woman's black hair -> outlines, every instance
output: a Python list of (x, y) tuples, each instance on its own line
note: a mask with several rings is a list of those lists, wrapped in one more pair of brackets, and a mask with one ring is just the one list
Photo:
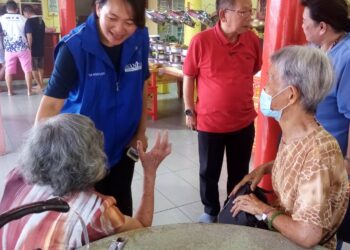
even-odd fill
[(14, 11), (18, 10), (18, 6), (16, 2), (12, 0), (8, 0), (6, 3), (6, 9), (9, 11)]
[(301, 0), (301, 4), (309, 9), (311, 19), (317, 22), (324, 22), (330, 25), (335, 31), (340, 32), (344, 31), (349, 32), (350, 30), (350, 20), (348, 17), (349, 8), (346, 0)]
[[(145, 13), (146, 1), (144, 0), (123, 0), (130, 5), (133, 11), (133, 20), (136, 26), (141, 28), (145, 27)], [(114, 1), (112, 0), (93, 0), (92, 3), (92, 8), (95, 15), (96, 17), (96, 9), (95, 7), (97, 3), (100, 7), (101, 7), (109, 1)]]

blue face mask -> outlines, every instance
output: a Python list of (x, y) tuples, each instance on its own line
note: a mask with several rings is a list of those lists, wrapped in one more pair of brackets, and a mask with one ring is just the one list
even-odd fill
[(265, 116), (274, 118), (276, 121), (280, 121), (282, 114), (283, 110), (289, 106), (289, 105), (286, 106), (280, 110), (271, 110), (271, 105), (273, 98), (274, 98), (280, 94), (289, 87), (290, 86), (288, 86), (272, 97), (272, 96), (267, 94), (264, 89), (262, 91), (260, 97), (260, 109), (261, 113)]

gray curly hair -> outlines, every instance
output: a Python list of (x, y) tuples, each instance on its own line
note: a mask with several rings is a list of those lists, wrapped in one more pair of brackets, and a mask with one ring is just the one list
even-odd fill
[(53, 190), (53, 195), (63, 196), (72, 192), (84, 190), (91, 187), (105, 176), (106, 172), (106, 156), (103, 150), (103, 134), (95, 128), (94, 123), (86, 116), (74, 114), (59, 114), (37, 125), (30, 130), (21, 151), (19, 161), (23, 175), (29, 183), (43, 185), (49, 185)]
[(333, 85), (334, 81), (334, 75), (333, 68), (326, 54), (317, 48), (304, 46), (298, 46), (294, 45), (285, 47), (274, 53), (271, 57), (271, 65), (274, 65), (283, 80), (282, 87), (287, 87), (289, 84), (294, 86), (301, 92), (300, 100), (306, 112), (313, 114), (316, 110), (317, 106), (325, 97), (329, 92)]

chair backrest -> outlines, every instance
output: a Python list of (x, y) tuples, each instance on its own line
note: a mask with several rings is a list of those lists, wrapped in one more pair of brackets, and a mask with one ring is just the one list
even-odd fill
[(26, 215), (33, 213), (39, 213), (47, 211), (54, 211), (66, 213), (70, 210), (70, 208), (67, 202), (66, 202), (62, 199), (58, 197), (44, 201), (36, 202), (24, 205), (21, 206), (10, 210), (0, 215), (0, 227), (1, 229), (4, 225), (13, 220), (19, 219)]

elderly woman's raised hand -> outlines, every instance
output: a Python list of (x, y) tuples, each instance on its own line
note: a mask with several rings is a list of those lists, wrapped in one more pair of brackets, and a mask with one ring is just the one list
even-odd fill
[(145, 174), (151, 174), (151, 175), (155, 174), (158, 167), (165, 157), (171, 153), (171, 145), (168, 140), (168, 131), (164, 131), (163, 133), (157, 132), (155, 145), (153, 147), (149, 152), (145, 152), (144, 149), (142, 141), (139, 140), (137, 143), (137, 148), (141, 162), (145, 172)]

